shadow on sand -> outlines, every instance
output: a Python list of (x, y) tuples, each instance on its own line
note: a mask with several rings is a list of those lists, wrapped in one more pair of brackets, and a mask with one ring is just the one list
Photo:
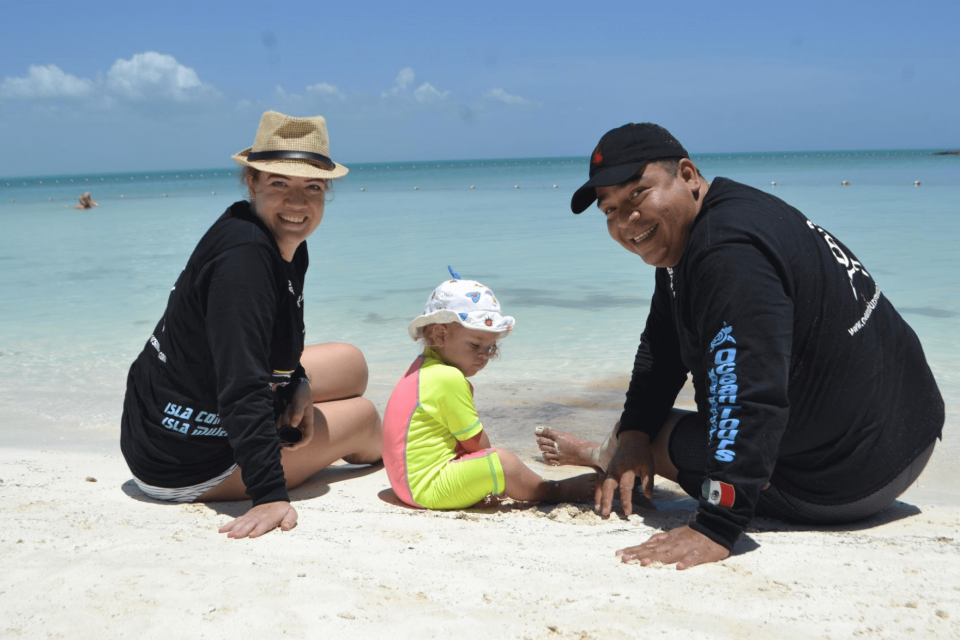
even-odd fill
[[(330, 485), (347, 480), (362, 477), (376, 472), (382, 468), (382, 462), (372, 465), (364, 465), (342, 464), (331, 466), (313, 475), (298, 487), (289, 491), (290, 498), (292, 503), (303, 501), (323, 496), (330, 491)], [(207, 507), (219, 514), (236, 518), (247, 512), (250, 508), (250, 502), (246, 500), (239, 501), (202, 503)], [(121, 490), (132, 499), (142, 502), (163, 505), (184, 504), (163, 501), (152, 498), (142, 492), (132, 478), (121, 485)]]
[[(757, 517), (738, 541), (731, 554), (735, 556), (756, 550), (761, 546), (749, 533), (776, 532), (849, 532), (866, 530), (920, 514), (921, 510), (916, 506), (895, 500), (890, 506), (873, 516), (858, 522), (834, 525), (812, 525), (794, 524), (768, 518)], [(636, 488), (633, 499), (634, 514), (640, 516), (645, 526), (662, 531), (670, 530), (687, 524), (694, 516), (698, 503), (673, 483), (661, 483), (655, 487), (653, 500), (649, 500)], [(524, 512), (535, 509), (551, 520), (567, 522), (583, 519), (588, 520), (600, 517), (595, 514), (592, 504), (542, 504), (492, 500), (483, 505), (460, 511), (481, 516), (502, 513)], [(395, 506), (415, 511), (420, 511), (400, 501), (390, 488), (380, 491), (378, 497), (383, 501)], [(614, 499), (612, 512), (606, 519), (617, 519), (626, 522), (619, 499)], [(640, 544), (647, 539), (642, 536), (635, 544)]]

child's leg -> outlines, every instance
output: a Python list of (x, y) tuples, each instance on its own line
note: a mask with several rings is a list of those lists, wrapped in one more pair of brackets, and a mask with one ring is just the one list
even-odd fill
[(583, 502), (592, 503), (594, 499), (596, 473), (590, 473), (558, 481), (545, 480), (529, 468), (512, 452), (496, 448), (504, 473), (505, 493), (510, 498), (522, 501), (558, 503), (563, 502)]

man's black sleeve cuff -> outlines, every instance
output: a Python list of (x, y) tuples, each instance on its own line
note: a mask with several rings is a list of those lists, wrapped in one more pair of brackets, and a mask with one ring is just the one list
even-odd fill
[(624, 410), (620, 420), (620, 426), (616, 435), (626, 431), (638, 431), (647, 434), (653, 443), (663, 426), (664, 421), (654, 421), (648, 420), (644, 421), (633, 418)]
[(742, 528), (731, 522), (715, 515), (698, 510), (695, 520), (689, 524), (690, 528), (705, 536), (729, 550), (732, 550), (743, 531)]

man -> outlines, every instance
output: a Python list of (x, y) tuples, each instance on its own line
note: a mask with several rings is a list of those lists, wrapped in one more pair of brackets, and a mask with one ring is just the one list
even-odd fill
[[(631, 491), (638, 476), (645, 496), (652, 497), (654, 473), (675, 481), (700, 502), (690, 525), (652, 536), (645, 544), (618, 551), (624, 561), (676, 563), (678, 569), (724, 559), (755, 515), (812, 524), (851, 522), (880, 512), (916, 480), (929, 459), (944, 422), (944, 405), (918, 340), (853, 253), (835, 237), (778, 198), (721, 177), (708, 184), (679, 142), (664, 128), (648, 123), (624, 125), (605, 134), (591, 156), (589, 180), (572, 196), (571, 209), (579, 214), (596, 201), (614, 241), (656, 268), (655, 289), (620, 421), (606, 443), (591, 443), (565, 433), (539, 429), (538, 441), (548, 463), (589, 465), (606, 472), (596, 491), (597, 509), (608, 516), (617, 487), (625, 514), (632, 513)], [(690, 372), (698, 411), (684, 412), (672, 406)]]

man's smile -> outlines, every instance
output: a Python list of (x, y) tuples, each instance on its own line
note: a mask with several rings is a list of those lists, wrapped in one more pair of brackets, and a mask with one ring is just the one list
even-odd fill
[(634, 243), (638, 244), (652, 235), (659, 225), (655, 225), (645, 232), (631, 239)]

